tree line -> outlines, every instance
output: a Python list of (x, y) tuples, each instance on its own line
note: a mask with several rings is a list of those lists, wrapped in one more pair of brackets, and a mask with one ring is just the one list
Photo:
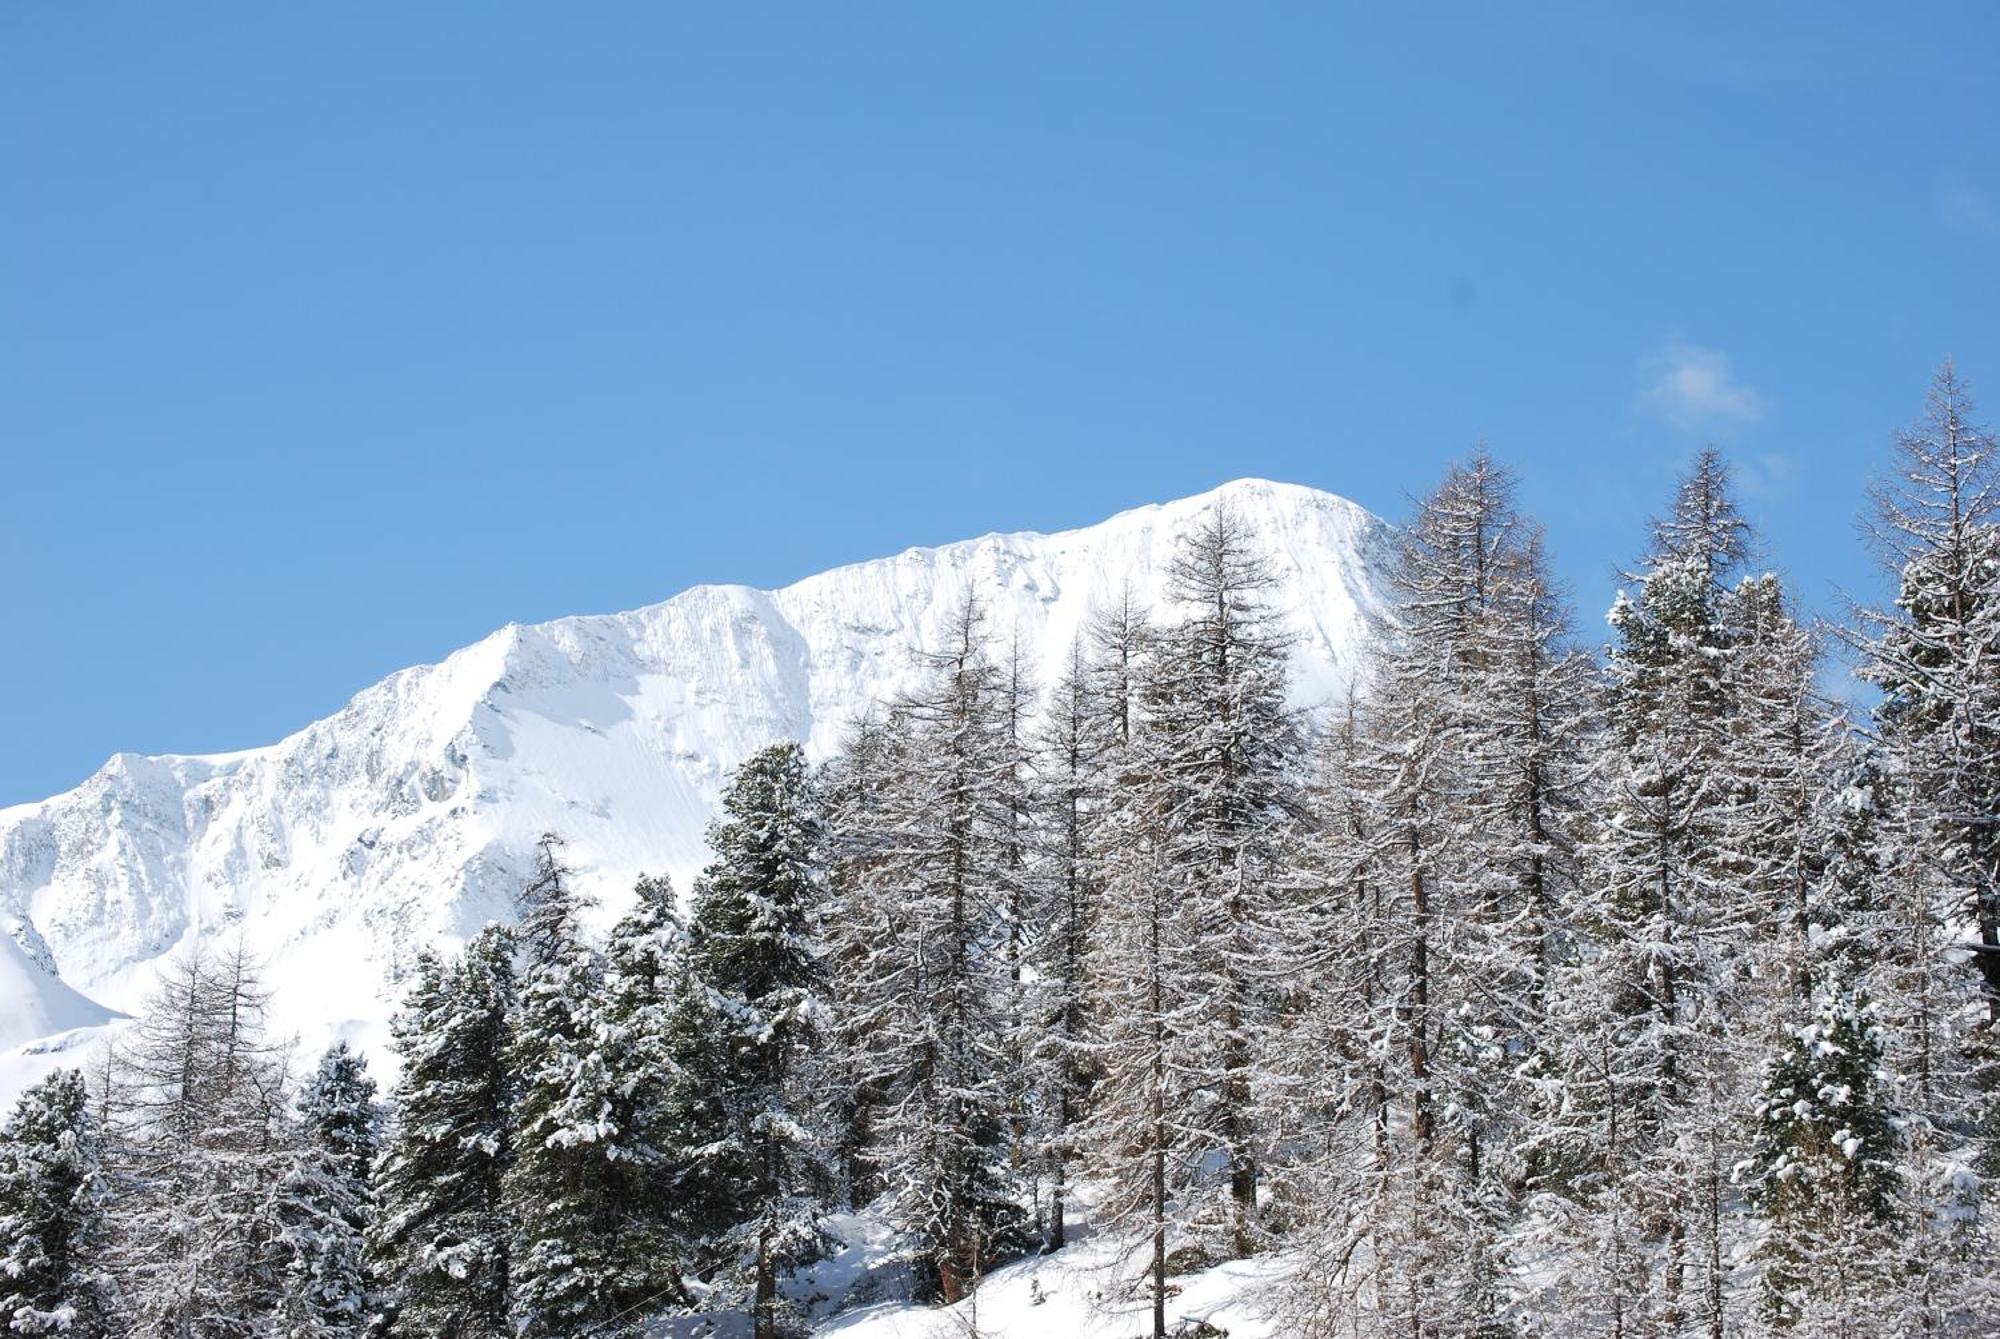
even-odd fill
[[(262, 990), (241, 954), (173, 963), (147, 1012), (92, 1073), (61, 1072), (24, 1096), (0, 1136), (0, 1318), (23, 1334), (566, 1336), (630, 1334), (659, 1312), (743, 1308), (761, 1339), (800, 1331), (803, 1303), (780, 1284), (830, 1248), (829, 1214), (866, 1205), (897, 1228), (919, 1296), (955, 1302), (998, 1262), (1066, 1244), (1080, 1211), (1121, 1251), (1108, 1291), (1165, 1337), (1174, 1276), (1269, 1251), (1291, 1262), (1265, 1304), (1297, 1336), (1974, 1335), (2000, 1329), (2000, 1229), (1987, 1187), (2000, 1171), (2000, 462), (1948, 363), (1872, 498), (1870, 536), (1897, 585), (1894, 602), (1818, 627), (1759, 555), (1719, 454), (1698, 456), (1629, 572), (1600, 655), (1583, 642), (1510, 473), (1481, 448), (1421, 499), (1403, 529), (1365, 679), (1341, 702), (1295, 707), (1275, 571), (1242, 518), (1218, 506), (1180, 542), (1159, 610), (1126, 593), (1097, 609), (1052, 684), (1032, 683), (1018, 647), (967, 598), (914, 689), (859, 723), (825, 766), (775, 744), (733, 775), (690, 898), (651, 878), (601, 941), (549, 836), (515, 922), (418, 962), (394, 1038), (401, 1070), (385, 1101), (344, 1045), (298, 1082), (261, 1027)], [(1822, 688), (1837, 654), (1880, 694), (1863, 713)]]

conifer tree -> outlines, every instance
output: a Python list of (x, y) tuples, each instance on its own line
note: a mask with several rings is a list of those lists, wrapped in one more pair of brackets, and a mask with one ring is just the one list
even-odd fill
[(860, 1209), (882, 1192), (877, 1125), (897, 1069), (892, 1047), (878, 1026), (885, 980), (869, 971), (874, 955), (888, 935), (893, 917), (892, 900), (884, 896), (884, 872), (890, 843), (876, 818), (893, 781), (894, 752), (890, 728), (882, 719), (866, 718), (856, 722), (839, 751), (822, 769), (819, 784), (825, 808), (827, 897), (825, 962), (833, 1004), (824, 1102), (831, 1131), (830, 1154), (846, 1204)]
[(1034, 985), (1028, 996), (1033, 1037), (1028, 1054), (1031, 1087), (1038, 1104), (1035, 1139), (1050, 1191), (1046, 1244), (1051, 1251), (1066, 1245), (1070, 1168), (1081, 1152), (1077, 1135), (1099, 1067), (1096, 994), (1089, 973), (1100, 916), (1101, 887), (1106, 861), (1106, 769), (1113, 744), (1112, 721), (1096, 691), (1087, 650), (1081, 640), (1072, 645), (1068, 663), (1033, 739), (1035, 826), (1039, 848), (1032, 885), (1036, 933), (1030, 943)]
[(822, 817), (801, 747), (785, 742), (753, 754), (735, 773), (723, 797), (724, 818), (710, 826), (708, 842), (715, 858), (695, 886), (687, 956), (703, 1025), (685, 1032), (699, 1053), (694, 1067), (709, 1078), (717, 1128), (692, 1153), (692, 1183), (717, 1206), (719, 1231), (713, 1245), (732, 1272), (749, 1275), (755, 1339), (773, 1339), (792, 1328), (777, 1286), (781, 1270), (808, 1262), (825, 1248), (822, 1220), (835, 1180), (821, 1144), (816, 1067), (827, 1013), (822, 991)]
[(1762, 1298), (1758, 1319), (1772, 1330), (1842, 1338), (1878, 1333), (1882, 1306), (1894, 1281), (1891, 1271), (1898, 1136), (1882, 1065), (1882, 1045), (1866, 996), (1831, 972), (1823, 972), (1815, 987), (1811, 1021), (1789, 1029), (1764, 1076), (1762, 1096), (1753, 1113), (1752, 1144), (1739, 1176), (1748, 1187), (1752, 1205), (1772, 1227), (1757, 1253)]
[[(1088, 1139), (1111, 1184), (1102, 1210), (1109, 1226), (1144, 1254), (1156, 1333), (1164, 1333), (1166, 1278), (1171, 1267), (1251, 1253), (1266, 1239), (1258, 1202), (1267, 1138), (1260, 1044), (1280, 994), (1268, 971), (1288, 878), (1286, 828), (1298, 812), (1295, 769), (1303, 742), (1285, 699), (1287, 640), (1266, 600), (1273, 577), (1244, 522), (1227, 507), (1201, 516), (1175, 553), (1168, 578), (1183, 621), (1145, 634), (1140, 658), (1113, 660), (1104, 671), (1118, 755), (1111, 765), (1102, 929), (1090, 966), (1104, 1009), (1102, 1100), (1089, 1115)], [(1110, 649), (1137, 649), (1139, 623), (1128, 609)]]
[(1300, 1264), (1280, 1302), (1283, 1318), (1301, 1335), (1342, 1334), (1360, 1330), (1389, 1286), (1390, 1260), (1379, 1251), (1389, 1234), (1399, 1170), (1392, 1142), (1391, 1072), (1400, 1059), (1382, 1041), (1383, 1016), (1395, 972), (1389, 945), (1396, 934), (1380, 796), (1357, 686), (1351, 684), (1336, 716), (1314, 741), (1305, 794), (1307, 819), (1294, 848), (1301, 889), (1283, 952), (1294, 971), (1297, 999), (1278, 1042), (1275, 1065), (1289, 1098), (1281, 1139), (1295, 1150), (1275, 1188), (1285, 1218), (1295, 1225)]
[(368, 1325), (374, 1293), (365, 1265), (366, 1235), (376, 1216), (371, 1170), (378, 1144), (378, 1118), (374, 1102), (375, 1086), (362, 1059), (341, 1041), (327, 1051), (297, 1099), (296, 1118), (288, 1133), (289, 1153), (276, 1191), (277, 1249), (283, 1274), (281, 1325), (288, 1336), (359, 1335)]
[(840, 1005), (851, 1026), (871, 1039), (858, 1058), (880, 1103), (871, 1132), (875, 1163), (887, 1175), (892, 1217), (917, 1245), (920, 1281), (947, 1303), (964, 1295), (980, 1271), (1025, 1241), (1023, 1199), (1012, 1165), (1008, 1118), (1010, 980), (1005, 911), (1012, 895), (1013, 815), (1007, 800), (1009, 763), (1002, 679), (985, 650), (980, 607), (970, 599), (955, 611), (945, 649), (927, 656), (927, 682), (892, 708), (867, 804), (848, 813), (859, 827), (840, 836), (839, 845), (868, 852), (841, 893), (841, 915), (872, 937), (838, 953), (848, 974)]
[(1263, 1142), (1258, 1126), (1258, 1035), (1270, 1023), (1274, 992), (1262, 979), (1277, 932), (1272, 920), (1283, 901), (1285, 829), (1297, 811), (1296, 772), (1303, 740), (1286, 700), (1289, 639), (1268, 599), (1275, 575), (1241, 516), (1223, 504), (1204, 514), (1177, 549), (1168, 569), (1168, 594), (1185, 616), (1156, 635), (1144, 690), (1149, 774), (1163, 793), (1153, 806), (1163, 822), (1161, 856), (1185, 933), (1179, 990), (1190, 1008), (1184, 1035), (1189, 1048), (1182, 1093), (1184, 1117), (1212, 1138), (1226, 1165), (1221, 1197), (1190, 1187), (1187, 1226), (1204, 1251), (1222, 1257), (1250, 1255), (1260, 1244), (1257, 1211)]
[(106, 1210), (109, 1190), (101, 1165), (99, 1132), (81, 1071), (63, 1069), (23, 1093), (0, 1131), (0, 1330), (19, 1335), (62, 1335), (80, 1339), (100, 1339), (114, 1332), (118, 1318), (117, 1293), (104, 1264), (110, 1236)]
[[(1318, 826), (1318, 906), (1305, 909), (1298, 958), (1335, 1011), (1336, 1055), (1365, 1058), (1364, 1073), (1313, 1066), (1327, 1026), (1300, 1028), (1312, 1107), (1372, 1126), (1333, 1141), (1364, 1157), (1363, 1168), (1318, 1168), (1306, 1295), (1314, 1331), (1330, 1332), (1362, 1314), (1383, 1329), (1435, 1326), (1480, 1333), (1503, 1328), (1514, 1305), (1507, 1254), (1526, 1196), (1553, 1176), (1553, 1135), (1543, 1118), (1564, 1108), (1564, 1068), (1548, 1056), (1550, 979), (1571, 942), (1567, 917), (1578, 875), (1579, 789), (1592, 739), (1591, 667), (1571, 643), (1567, 616), (1548, 576), (1538, 531), (1515, 511), (1512, 478), (1481, 448), (1420, 502), (1393, 566), (1393, 624), (1382, 630), (1366, 709), (1345, 727), (1316, 801), (1330, 811)], [(1393, 1272), (1351, 1269), (1356, 1258), (1397, 1262)], [(1327, 942), (1349, 945), (1335, 966), (1324, 957)]]
[(1033, 887), (1039, 875), (1033, 821), (1031, 716), (1034, 711), (1036, 693), (1017, 630), (1008, 640), (1005, 662), (997, 666), (998, 763), (996, 802), (1002, 814), (997, 862), (1002, 874), (1002, 1008), (1005, 1050), (1001, 1083), (1008, 1100), (1007, 1129), (1011, 1176), (1027, 1188), (1037, 1226), (1041, 1226), (1040, 1169), (1031, 1129), (1040, 1095), (1035, 1090), (1032, 1056), (1040, 1036), (1028, 984), (1035, 944), (1042, 932)]
[(1787, 980), (1772, 958), (1775, 924), (1790, 924), (1794, 898), (1776, 893), (1767, 874), (1799, 838), (1766, 830), (1762, 821), (1777, 811), (1759, 786), (1767, 769), (1754, 667), (1756, 605), (1776, 598), (1756, 581), (1736, 584), (1751, 532), (1730, 498), (1727, 468), (1711, 450), (1698, 456), (1638, 575), (1638, 599), (1621, 598), (1612, 610), (1606, 815), (1592, 850), (1596, 1025), (1572, 1038), (1585, 1052), (1570, 1068), (1597, 1083), (1579, 1102), (1601, 1123), (1596, 1143), (1607, 1149), (1610, 1120), (1620, 1121), (1620, 1165), (1606, 1170), (1588, 1239), (1604, 1242), (1608, 1218), (1618, 1221), (1625, 1277), (1606, 1281), (1606, 1307), (1631, 1326), (1727, 1328), (1737, 1244), (1730, 1178), (1756, 1096), (1756, 1060), (1772, 1001), (1765, 984)]
[(685, 937), (672, 884), (666, 877), (643, 877), (637, 882), (633, 907), (612, 928), (606, 952), (604, 995), (606, 1056), (614, 1079), (610, 1121), (619, 1130), (619, 1155), (605, 1171), (610, 1180), (609, 1198), (618, 1215), (616, 1234), (627, 1272), (621, 1300), (624, 1307), (643, 1306), (645, 1299), (684, 1302), (692, 1192), (685, 1154), (693, 1140), (686, 1122), (685, 1084), (676, 1025), (689, 991)]
[(514, 934), (495, 925), (475, 936), (458, 959), (448, 964), (428, 952), (419, 957), (413, 984), (394, 1031), (402, 1066), (392, 1100), (394, 1122), (376, 1174), (382, 1209), (370, 1241), (385, 1292), (386, 1322), (390, 1334), (433, 1339), (489, 1339), (510, 1329), (510, 1225), (502, 1201), (502, 1179), (512, 1159), (511, 1126), (512, 1085), (506, 1064), (516, 991)]
[(634, 1309), (645, 1297), (620, 1234), (625, 1207), (618, 1202), (625, 1131), (618, 1125), (622, 1083), (604, 1010), (604, 961), (586, 940), (579, 919), (583, 905), (557, 855), (559, 839), (546, 834), (539, 843), (536, 872), (521, 897), (519, 989), (505, 1057), (513, 1088), (511, 1141), (514, 1155), (503, 1176), (503, 1206), (514, 1236), (510, 1255), (515, 1327), (524, 1336), (562, 1336), (636, 1328), (643, 1318)]
[(1910, 1270), (1896, 1305), (1909, 1333), (1953, 1333), (2000, 1304), (2000, 1236), (1975, 1167), (1989, 1178), (2000, 1171), (2000, 822), (2000, 605), (2000, 460), (1992, 434), (1977, 424), (1968, 388), (1948, 361), (1934, 377), (1921, 424), (1896, 438), (1894, 466), (1873, 494), (1872, 538), (1898, 592), (1892, 609), (1859, 609), (1854, 641), (1863, 656), (1862, 675), (1883, 691), (1874, 718), (1881, 762), (1878, 869), (1881, 891), (1869, 979), (1905, 1131), (1900, 1185)]
[(119, 1192), (112, 1214), (113, 1247), (109, 1260), (132, 1325), (140, 1329), (220, 1338), (257, 1334), (279, 1310), (283, 1294), (275, 1243), (280, 1227), (274, 1194), (288, 1162), (283, 1065), (262, 1034), (264, 993), (246, 953), (238, 949), (218, 958), (198, 952), (169, 962), (141, 1019), (115, 1054), (111, 1173)]

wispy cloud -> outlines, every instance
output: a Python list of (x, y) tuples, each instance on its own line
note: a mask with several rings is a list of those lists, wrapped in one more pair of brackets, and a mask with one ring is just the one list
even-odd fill
[(1749, 454), (1732, 460), (1737, 482), (1747, 496), (1764, 499), (1790, 497), (1804, 473), (1804, 459), (1795, 452), (1774, 451)]
[(1691, 431), (1709, 431), (1750, 425), (1762, 420), (1769, 411), (1768, 397), (1735, 377), (1726, 354), (1715, 350), (1677, 340), (1640, 359), (1641, 403), (1679, 428)]

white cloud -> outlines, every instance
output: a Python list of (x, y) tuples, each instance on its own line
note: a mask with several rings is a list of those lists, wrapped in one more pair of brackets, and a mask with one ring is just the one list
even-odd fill
[(1804, 460), (1798, 453), (1778, 451), (1757, 453), (1731, 460), (1737, 481), (1746, 495), (1755, 498), (1776, 498), (1792, 495), (1804, 471)]
[(1763, 420), (1770, 405), (1765, 395), (1734, 377), (1727, 356), (1719, 351), (1684, 342), (1671, 343), (1640, 360), (1641, 402), (1680, 428), (1692, 431), (1744, 426)]

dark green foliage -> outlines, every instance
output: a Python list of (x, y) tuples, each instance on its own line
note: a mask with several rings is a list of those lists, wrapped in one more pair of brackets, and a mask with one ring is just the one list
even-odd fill
[(694, 1103), (695, 1133), (687, 1169), (692, 1198), (709, 1207), (702, 1223), (708, 1252), (718, 1268), (749, 1275), (758, 1339), (777, 1335), (782, 1321), (776, 1286), (779, 1271), (816, 1257), (825, 1245), (819, 1221), (835, 1187), (821, 1132), (814, 1071), (824, 1032), (820, 927), (822, 821), (802, 750), (787, 742), (756, 753), (736, 773), (723, 798), (724, 817), (707, 834), (715, 859), (696, 885), (687, 945), (690, 979), (676, 1041)]
[[(1752, 1205), (1773, 1227), (1762, 1249), (1763, 1307), (1772, 1324), (1785, 1328), (1800, 1323), (1829, 1282), (1824, 1273), (1836, 1259), (1849, 1271), (1880, 1263), (1882, 1239), (1893, 1223), (1898, 1143), (1890, 1090), (1881, 1071), (1882, 1049), (1872, 1009), (1865, 998), (1825, 985), (1808, 1020), (1787, 1030), (1776, 1058), (1767, 1067), (1745, 1172)], [(1889, 1281), (1878, 1276), (1871, 1285), (1881, 1290)]]
[(394, 1035), (404, 1065), (393, 1095), (396, 1120), (376, 1178), (383, 1210), (372, 1237), (373, 1253), (383, 1280), (390, 1333), (426, 1339), (488, 1339), (509, 1329), (510, 1225), (502, 1204), (502, 1179), (511, 1162), (509, 1020), (515, 998), (514, 935), (492, 926), (473, 939), (461, 959), (448, 965), (427, 952), (418, 960), (416, 977)]
[(513, 1311), (517, 1332), (529, 1336), (560, 1336), (637, 1326), (642, 1317), (627, 1310), (637, 1300), (628, 1273), (628, 1251), (620, 1239), (625, 1207), (619, 1201), (623, 1131), (618, 1122), (621, 1100), (604, 1001), (604, 960), (584, 938), (578, 919), (582, 903), (571, 889), (553, 838), (543, 838), (536, 875), (523, 894), (519, 996), (505, 1058), (514, 1088), (512, 1139), (514, 1154), (504, 1182), (504, 1206), (515, 1239), (512, 1253)]
[(377, 1215), (371, 1173), (377, 1145), (378, 1114), (374, 1103), (375, 1085), (361, 1059), (340, 1042), (327, 1051), (299, 1097), (289, 1159), (277, 1191), (278, 1245), (284, 1276), (281, 1312), (288, 1336), (358, 1335), (368, 1324), (373, 1293), (364, 1263), (366, 1233)]
[(101, 1166), (98, 1124), (88, 1105), (83, 1075), (74, 1070), (61, 1070), (21, 1095), (0, 1133), (0, 1331), (20, 1335), (61, 1334), (78, 1339), (95, 1339), (113, 1332), (116, 1292), (103, 1264), (109, 1236), (106, 1218), (108, 1190)]

